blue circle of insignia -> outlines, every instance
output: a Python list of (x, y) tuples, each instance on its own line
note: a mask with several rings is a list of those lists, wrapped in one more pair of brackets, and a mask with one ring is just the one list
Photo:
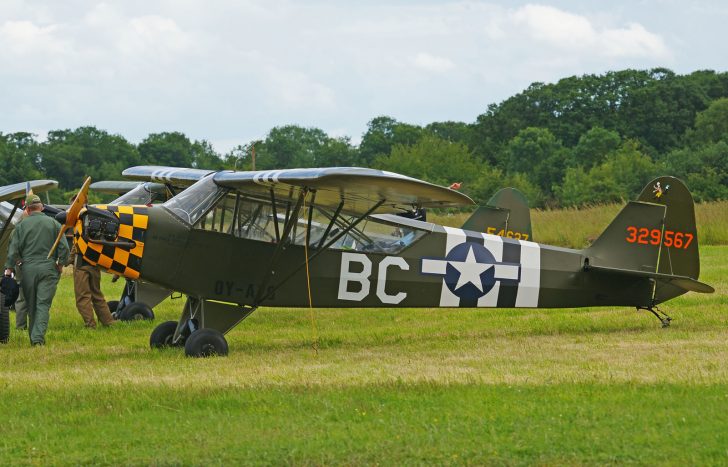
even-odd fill
[[(470, 282), (456, 289), (460, 276), (460, 272), (448, 262), (444, 280), (449, 290), (455, 295), (461, 299), (475, 300), (487, 294), (494, 286), (496, 282), (495, 277), (495, 268), (491, 267), (479, 275), (483, 292)], [(455, 247), (449, 252), (445, 259), (447, 261), (465, 262), (469, 252), (472, 249), (476, 262), (486, 264), (495, 264), (496, 260), (492, 253), (484, 246), (481, 244), (470, 242), (466, 242)]]

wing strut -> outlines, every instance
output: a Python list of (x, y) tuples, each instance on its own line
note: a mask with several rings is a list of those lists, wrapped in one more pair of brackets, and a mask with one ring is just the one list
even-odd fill
[[(322, 246), (334, 225), (344, 205), (343, 199), (338, 206), (330, 220), (330, 221), (316, 248), (320, 250)], [(313, 209), (313, 203), (311, 203), (311, 209)]]
[(281, 239), (279, 230), (277, 213), (275, 192), (272, 187), (270, 190), (271, 201), (272, 207), (272, 212), (275, 230), (276, 237), (276, 241), (280, 244), (281, 243)]
[[(380, 207), (387, 199), (381, 199), (365, 213), (360, 216), (353, 222), (340, 232), (333, 238), (322, 248), (317, 249), (317, 251), (309, 257), (308, 255), (305, 261), (296, 267), (273, 287), (263, 295), (263, 291), (273, 274), (269, 274), (261, 285), (258, 294), (260, 298), (255, 301), (253, 307), (259, 306), (261, 302), (269, 297), (299, 271), (324, 251), (325, 251), (338, 240), (347, 234), (357, 225)], [(295, 209), (293, 219), (297, 218), (303, 199), (300, 195)], [(279, 244), (273, 255), (270, 268), (272, 272), (281, 244)], [(313, 209), (313, 204), (311, 204), (309, 209)], [(289, 225), (286, 229), (290, 230)]]
[[(299, 194), (298, 199), (289, 220), (285, 223), (282, 235), (278, 239), (275, 250), (271, 258), (269, 269), (268, 273), (261, 283), (256, 296), (253, 307), (257, 307), (265, 297), (264, 291), (271, 279), (275, 273), (274, 269), (276, 264), (292, 230), (294, 224), (298, 223), (298, 217), (305, 197), (308, 192), (308, 188), (304, 186)], [(275, 193), (271, 190), (273, 205), (273, 214), (276, 225), (276, 233), (278, 237), (277, 217), (275, 209)]]

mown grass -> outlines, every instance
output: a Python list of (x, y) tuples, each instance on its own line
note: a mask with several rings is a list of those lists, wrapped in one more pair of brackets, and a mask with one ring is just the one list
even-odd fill
[[(531, 210), (532, 226), (534, 238), (537, 242), (572, 248), (582, 248), (588, 245), (601, 234), (625, 204), (609, 204), (576, 209), (572, 208), (543, 210), (535, 209)], [(698, 240), (701, 245), (728, 245), (728, 201), (696, 204), (695, 208), (698, 231)], [(457, 214), (429, 216), (431, 221), (454, 227), (462, 226), (471, 213), (457, 213)]]
[[(33, 465), (72, 464), (130, 465), (287, 464), (614, 464), (718, 465), (728, 463), (728, 247), (701, 247), (704, 281), (717, 287), (714, 295), (687, 294), (663, 307), (675, 319), (671, 328), (663, 330), (650, 314), (624, 308), (598, 308), (571, 310), (394, 310), (390, 309), (318, 310), (260, 309), (228, 335), (231, 356), (202, 360), (185, 358), (180, 350), (151, 351), (148, 347), (149, 332), (161, 321), (178, 318), (182, 300), (164, 302), (156, 309), (157, 322), (123, 323), (107, 329), (85, 330), (73, 304), (70, 276), (64, 276), (54, 306), (46, 348), (30, 348), (25, 335), (14, 331), (9, 344), (0, 347), (0, 457), (7, 464)], [(120, 284), (111, 284), (105, 274), (103, 285), (110, 299), (120, 293)]]

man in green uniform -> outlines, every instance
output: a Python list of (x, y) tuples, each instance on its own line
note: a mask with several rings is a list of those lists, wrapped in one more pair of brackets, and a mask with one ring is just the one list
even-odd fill
[(30, 339), (32, 345), (43, 345), (48, 324), (50, 307), (55, 294), (62, 267), (67, 261), (69, 252), (67, 242), (61, 241), (52, 257), (47, 259), (48, 254), (61, 227), (58, 222), (42, 213), (43, 206), (38, 195), (29, 195), (26, 199), (26, 212), (29, 216), (16, 226), (11, 239), (5, 267), (5, 275), (12, 274), (18, 264), (22, 264), (22, 270), (20, 284), (27, 305)]

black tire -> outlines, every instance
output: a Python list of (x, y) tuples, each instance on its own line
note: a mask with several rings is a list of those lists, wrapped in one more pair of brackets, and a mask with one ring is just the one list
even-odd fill
[(107, 302), (109, 308), (112, 314), (113, 313), (114, 313), (118, 307), (119, 301), (117, 300), (113, 300)]
[(214, 329), (208, 328), (202, 328), (193, 332), (185, 342), (185, 354), (190, 357), (226, 356), (229, 350), (227, 342), (222, 333)]
[(175, 344), (172, 341), (178, 323), (175, 321), (166, 321), (157, 326), (150, 335), (150, 347), (153, 348), (176, 347), (180, 346), (184, 343), (182, 342)]
[(8, 342), (10, 334), (10, 312), (9, 307), (4, 306), (4, 301), (5, 297), (0, 293), (0, 343), (4, 344)]
[(123, 321), (146, 320), (154, 320), (154, 314), (151, 308), (143, 302), (135, 302), (125, 307), (117, 314), (117, 318)]

